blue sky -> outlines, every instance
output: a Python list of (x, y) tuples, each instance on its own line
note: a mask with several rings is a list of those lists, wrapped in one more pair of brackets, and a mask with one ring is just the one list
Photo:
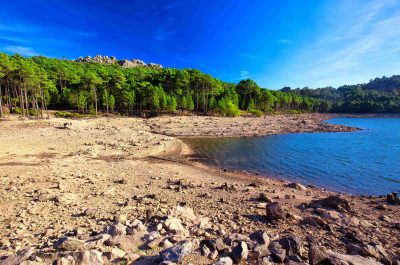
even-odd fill
[(157, 62), (169, 67), (186, 68), (197, 68), (225, 81), (234, 82), (247, 78), (255, 79), (262, 87), (278, 89), (284, 86), (299, 87), (317, 87), (361, 83), (378, 76), (400, 74), (400, 1), (394, 0), (289, 0), (285, 1), (255, 0), (193, 0), (187, 1), (175, 0), (119, 1), (84, 0), (78, 1), (56, 0), (0, 0), (0, 51), (30, 56), (39, 54), (52, 57), (74, 59), (80, 56), (101, 54), (130, 59), (141, 59), (147, 62)]

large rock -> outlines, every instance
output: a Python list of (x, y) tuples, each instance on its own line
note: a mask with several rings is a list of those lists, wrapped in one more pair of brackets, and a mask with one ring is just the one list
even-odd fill
[(232, 246), (234, 242), (241, 243), (239, 242), (243, 241), (247, 243), (248, 243), (252, 240), (246, 235), (241, 234), (237, 233), (234, 233), (224, 239), (224, 241), (227, 245)]
[(365, 258), (361, 256), (357, 255), (346, 255), (333, 252), (328, 250), (327, 253), (331, 262), (334, 262), (334, 264), (339, 264), (344, 262), (348, 264), (359, 265), (382, 265), (381, 263), (372, 258)]
[(1, 261), (0, 262), (1, 265), (18, 265), (29, 258), (33, 253), (33, 248), (26, 248), (28, 249), (23, 249), (18, 251), (16, 254), (9, 256), (5, 259)]
[(243, 261), (247, 260), (249, 252), (247, 244), (243, 241), (241, 241), (238, 245), (233, 248), (232, 251), (231, 255), (234, 262), (239, 263)]
[(331, 229), (327, 222), (326, 222), (321, 218), (314, 216), (308, 216), (299, 222), (303, 225), (307, 225), (315, 227), (320, 227), (327, 230), (331, 230)]
[(114, 237), (119, 236), (126, 235), (127, 231), (125, 230), (127, 230), (126, 226), (120, 223), (119, 223), (112, 225), (108, 230), (108, 234), (109, 234)]
[(341, 211), (350, 211), (350, 203), (345, 199), (335, 195), (331, 195), (323, 199), (317, 200), (311, 202), (310, 206), (316, 208), (322, 207), (323, 208), (329, 208)]
[(398, 197), (398, 195), (395, 191), (394, 193), (388, 194), (387, 195), (387, 203), (391, 204), (400, 205), (400, 197)]
[(59, 249), (66, 251), (78, 251), (85, 250), (85, 242), (82, 241), (78, 239), (69, 237), (62, 237), (64, 238), (60, 238), (57, 242), (54, 243), (54, 248)]
[(315, 245), (311, 245), (309, 249), (308, 257), (309, 259), (309, 263), (312, 265), (323, 265), (328, 264), (328, 255), (327, 255), (325, 250), (321, 247), (319, 247)]
[(250, 239), (254, 240), (255, 241), (259, 244), (266, 245), (268, 246), (270, 242), (269, 236), (268, 235), (265, 231), (261, 230), (258, 230), (249, 235)]
[(233, 263), (232, 259), (229, 257), (224, 257), (220, 258), (216, 263), (213, 264), (216, 265), (232, 265)]
[(91, 57), (92, 56), (80, 57), (74, 61), (79, 62), (85, 63), (89, 62), (93, 62), (103, 64), (118, 64), (122, 67), (126, 68), (139, 67), (146, 67), (159, 69), (163, 68), (163, 66), (159, 64), (153, 63), (146, 64), (146, 63), (142, 61), (137, 59), (129, 60), (124, 59), (122, 60), (117, 60), (114, 56), (110, 56), (110, 57), (106, 55), (105, 56), (99, 55), (95, 55), (97, 56)]
[(65, 193), (60, 195), (56, 197), (55, 196), (55, 201), (60, 204), (71, 204), (77, 201), (79, 197), (78, 196), (77, 194), (73, 193)]
[(163, 227), (168, 231), (179, 232), (185, 232), (187, 231), (182, 224), (182, 221), (178, 218), (172, 217), (168, 217), (168, 219), (163, 223)]
[(187, 221), (195, 222), (198, 220), (197, 217), (194, 212), (192, 208), (186, 207), (177, 206), (176, 211), (176, 217), (180, 217), (182, 220)]
[(380, 261), (385, 264), (390, 264), (390, 260), (388, 255), (383, 247), (379, 245), (373, 244), (366, 244), (360, 245), (350, 244), (346, 246), (347, 248), (348, 253), (352, 255), (360, 255), (364, 257), (371, 257), (376, 259)]
[(258, 259), (261, 258), (268, 256), (270, 253), (268, 248), (269, 246), (265, 244), (260, 244), (255, 247), (253, 251), (254, 255), (254, 257)]
[(185, 256), (191, 253), (193, 249), (193, 244), (189, 241), (184, 241), (179, 244), (175, 246), (165, 250), (160, 253), (162, 259), (165, 261), (177, 262), (181, 262)]
[(293, 183), (295, 182), (291, 183), (290, 183), (286, 185), (288, 187), (302, 191), (304, 191), (308, 189), (303, 185), (299, 183)]
[(101, 252), (100, 252), (96, 250), (88, 250), (78, 253), (76, 260), (76, 265), (100, 265), (104, 264), (104, 263)]
[(283, 263), (286, 258), (287, 255), (286, 251), (279, 243), (275, 241), (276, 242), (271, 242), (269, 249), (271, 253), (271, 255), (274, 260), (275, 261), (279, 263)]
[(303, 257), (305, 253), (303, 246), (303, 242), (300, 239), (300, 238), (293, 236), (286, 236), (279, 240), (279, 244), (286, 250), (286, 254), (289, 256), (294, 255), (298, 255), (301, 257)]
[(282, 206), (277, 202), (273, 202), (266, 205), (266, 214), (267, 218), (271, 220), (284, 219), (286, 217)]

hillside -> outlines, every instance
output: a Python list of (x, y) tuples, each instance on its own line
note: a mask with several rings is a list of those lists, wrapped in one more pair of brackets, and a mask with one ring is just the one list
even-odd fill
[(330, 104), (329, 111), (334, 112), (367, 113), (400, 113), (400, 75), (394, 75), (391, 77), (376, 78), (364, 84), (350, 85), (345, 85), (337, 88), (329, 87), (312, 89), (308, 88), (301, 88), (293, 89), (286, 87), (281, 90), (286, 92), (321, 100), (327, 100)]
[(245, 110), (259, 116), (266, 112), (294, 113), (305, 112), (326, 112), (326, 102), (279, 91), (273, 91), (260, 88), (253, 80), (243, 80), (237, 84), (227, 83), (195, 69), (184, 69), (164, 68), (156, 64), (146, 64), (139, 60), (118, 60), (114, 57), (100, 56), (80, 58), (76, 61), (55, 59), (38, 56), (27, 58), (17, 55), (10, 56), (0, 52), (0, 103), (1, 117), (7, 112), (22, 114), (24, 116), (43, 116), (47, 109), (66, 110), (73, 110), (84, 114), (97, 115), (101, 112), (109, 113), (116, 112), (127, 115), (156, 115), (160, 113), (175, 113), (194, 112), (198, 114), (215, 114), (227, 116), (236, 116), (240, 114), (240, 110)]

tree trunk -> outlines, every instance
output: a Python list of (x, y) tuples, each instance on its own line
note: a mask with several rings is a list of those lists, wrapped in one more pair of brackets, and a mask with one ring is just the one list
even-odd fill
[(196, 111), (199, 112), (199, 99), (198, 101), (199, 97), (199, 92), (198, 85), (196, 85)]
[(94, 88), (95, 103), (95, 116), (99, 115), (98, 114), (97, 98), (97, 95), (96, 88)]
[(25, 113), (24, 101), (23, 92), (22, 85), (20, 85), (20, 101), (19, 99), (21, 111), (23, 116), (26, 116)]
[(10, 80), (6, 79), (6, 83), (5, 83), (6, 85), (7, 97), (10, 114), (11, 112), (12, 114), (13, 108), (11, 97), (10, 86), (9, 81)]
[(29, 117), (29, 106), (27, 92), (26, 82), (24, 79), (24, 90), (25, 100), (26, 112), (26, 116)]
[(2, 98), (2, 94), (1, 79), (0, 82), (0, 118), (4, 117), (3, 109)]

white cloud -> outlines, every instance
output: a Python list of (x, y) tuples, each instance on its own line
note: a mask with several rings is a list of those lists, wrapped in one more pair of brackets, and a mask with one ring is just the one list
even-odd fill
[(246, 53), (238, 52), (234, 54), (236, 54), (236, 55), (243, 58), (253, 60), (258, 58), (254, 55)]
[(242, 70), (241, 72), (240, 70), (240, 77), (243, 78), (248, 78), (250, 76), (250, 72), (246, 70)]
[[(392, 12), (391, 8), (394, 1), (388, 0), (389, 1), (371, 2), (363, 5), (359, 2), (353, 6), (346, 1), (340, 9), (340, 13), (331, 16), (333, 21), (327, 22), (331, 27), (324, 30), (323, 34), (314, 42), (310, 44), (301, 51), (291, 68), (295, 75), (294, 79), (304, 84), (314, 84), (314, 86), (323, 86), (343, 84), (346, 83), (366, 81), (393, 67), (387, 60), (400, 52), (400, 13)], [(342, 21), (336, 20), (340, 16), (344, 17)], [(393, 64), (400, 67), (400, 62)]]
[(292, 44), (292, 41), (288, 39), (281, 39), (276, 42), (279, 44), (287, 45)]
[(32, 48), (20, 46), (7, 46), (3, 48), (5, 49), (4, 50), (11, 53), (17, 53), (21, 55), (27, 56), (31, 56), (38, 55), (38, 53), (34, 50)]

